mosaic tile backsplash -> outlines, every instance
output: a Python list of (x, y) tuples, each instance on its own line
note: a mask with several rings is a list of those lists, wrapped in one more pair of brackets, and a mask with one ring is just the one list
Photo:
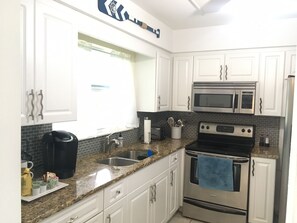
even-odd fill
[[(123, 132), (122, 135), (124, 138), (124, 144), (127, 145), (131, 144), (139, 140), (143, 133), (143, 123), (144, 117), (148, 117), (152, 122), (152, 126), (164, 126), (166, 138), (171, 136), (171, 130), (167, 122), (168, 117), (173, 117), (175, 120), (182, 119), (185, 125), (182, 130), (182, 137), (187, 138), (197, 138), (198, 123), (201, 121), (205, 121), (226, 123), (256, 125), (256, 143), (258, 143), (260, 135), (267, 136), (269, 137), (271, 146), (278, 146), (280, 122), (280, 118), (276, 117), (253, 116), (247, 115), (222, 114), (214, 113), (203, 113), (181, 112), (162, 112), (154, 113), (138, 112), (138, 116), (140, 120), (140, 126), (139, 128)], [(43, 134), (52, 130), (52, 124), (47, 124), (43, 125), (27, 126), (22, 127), (22, 157), (27, 160), (31, 158), (34, 163), (35, 167), (42, 167), (43, 161), (42, 149), (44, 148), (41, 141)], [(103, 136), (79, 141), (78, 148), (78, 159), (90, 154), (95, 154), (99, 152), (103, 152), (105, 136)], [(117, 138), (119, 134), (115, 134), (110, 138)], [(29, 154), (31, 157), (25, 154)]]

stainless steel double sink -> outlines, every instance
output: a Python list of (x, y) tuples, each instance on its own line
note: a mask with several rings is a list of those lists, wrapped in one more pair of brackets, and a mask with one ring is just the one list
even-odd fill
[(154, 155), (154, 152), (150, 150), (130, 150), (126, 151), (120, 152), (109, 158), (98, 160), (97, 161), (98, 163), (113, 166), (129, 166), (139, 162), (142, 160)]

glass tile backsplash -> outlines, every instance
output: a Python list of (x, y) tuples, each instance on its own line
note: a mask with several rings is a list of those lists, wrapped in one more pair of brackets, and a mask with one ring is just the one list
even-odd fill
[[(181, 112), (162, 112), (154, 113), (138, 112), (138, 116), (140, 119), (140, 126), (139, 128), (123, 132), (122, 135), (124, 138), (124, 145), (128, 145), (138, 141), (143, 133), (143, 121), (145, 116), (152, 120), (152, 126), (164, 126), (166, 138), (171, 136), (171, 130), (167, 122), (168, 117), (173, 117), (175, 120), (182, 119), (185, 125), (182, 130), (182, 137), (195, 139), (197, 136), (197, 129), (199, 121), (204, 121), (228, 123), (241, 124), (251, 124), (256, 126), (256, 143), (258, 143), (260, 135), (267, 136), (269, 137), (271, 146), (278, 146), (280, 122), (280, 118), (276, 117), (253, 116), (247, 115), (222, 114), (214, 113), (203, 113)], [(41, 167), (43, 163), (42, 149), (44, 148), (41, 141), (43, 134), (52, 130), (52, 124), (46, 124), (44, 125), (26, 126), (22, 127), (22, 144), (21, 149), (30, 155), (36, 167)], [(78, 148), (78, 158), (81, 158), (87, 155), (99, 152), (103, 152), (103, 145), (105, 136), (93, 138), (79, 141)], [(23, 154), (23, 159), (27, 159), (31, 158)], [(118, 138), (118, 133), (112, 136), (112, 138)]]

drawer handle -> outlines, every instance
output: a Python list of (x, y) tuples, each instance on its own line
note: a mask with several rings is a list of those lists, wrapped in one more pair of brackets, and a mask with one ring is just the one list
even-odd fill
[(108, 223), (111, 223), (111, 218), (110, 213), (107, 217), (107, 219)]
[(71, 217), (69, 221), (66, 222), (68, 223), (72, 223), (78, 219), (78, 216), (74, 216), (76, 217)]
[(122, 192), (119, 190), (116, 191), (116, 196), (120, 194)]

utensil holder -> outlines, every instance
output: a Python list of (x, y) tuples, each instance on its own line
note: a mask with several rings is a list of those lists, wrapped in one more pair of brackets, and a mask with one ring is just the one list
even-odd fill
[(180, 139), (181, 137), (181, 131), (182, 127), (171, 127), (171, 138), (174, 139)]

